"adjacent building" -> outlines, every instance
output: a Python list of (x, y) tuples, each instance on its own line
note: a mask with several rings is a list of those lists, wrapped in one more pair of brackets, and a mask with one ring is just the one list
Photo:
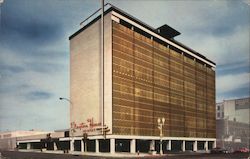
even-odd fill
[(20, 131), (12, 131), (0, 132), (0, 149), (13, 149), (17, 148), (17, 139), (21, 137), (25, 137), (29, 136), (45, 134), (49, 133), (50, 132), (38, 131), (34, 130), (26, 131), (22, 131), (18, 130)]
[[(121, 10), (113, 6), (105, 11), (104, 22), (104, 55), (101, 54), (102, 47), (101, 46), (101, 16), (99, 16), (84, 26), (70, 37), (70, 79), (71, 131), (70, 135), (74, 138), (72, 143), (77, 142), (79, 146), (83, 136), (87, 137), (86, 146), (88, 151), (103, 152), (147, 152), (152, 149), (159, 151), (160, 138), (163, 140), (163, 151), (172, 150), (207, 150), (215, 146), (216, 135), (215, 116), (215, 63), (205, 57), (192, 49), (175, 40), (174, 37), (180, 34), (177, 30), (165, 25), (155, 29)], [(161, 138), (158, 126), (157, 119), (165, 117), (165, 122), (163, 126), (163, 135)], [(103, 124), (105, 127), (105, 134), (103, 134), (102, 129)]]
[(217, 146), (220, 147), (224, 148), (232, 152), (241, 148), (248, 148), (249, 150), (250, 138), (250, 132), (249, 127), (250, 129), (250, 124), (234, 121), (221, 119), (217, 119), (219, 120), (216, 120), (216, 128), (217, 126), (216, 132), (216, 136)]
[(249, 97), (247, 98), (225, 100), (222, 102), (216, 104), (216, 119), (217, 117), (216, 124), (216, 132), (217, 144), (219, 147), (223, 147), (229, 150), (233, 151), (244, 147), (249, 148), (250, 138), (250, 129), (249, 131), (250, 125), (249, 119), (250, 111), (250, 99)]
[(247, 98), (235, 99), (227, 100), (223, 100), (225, 101), (216, 104), (216, 119), (227, 119), (233, 121), (245, 123), (249, 124), (250, 120), (250, 99), (248, 96)]

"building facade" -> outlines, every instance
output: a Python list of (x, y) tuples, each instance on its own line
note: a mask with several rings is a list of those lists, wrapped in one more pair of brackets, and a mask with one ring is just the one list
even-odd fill
[(249, 150), (250, 136), (250, 129), (249, 131), (250, 124), (234, 121), (222, 119), (217, 119), (216, 122), (216, 136), (217, 146), (220, 147), (224, 148), (232, 152), (241, 148), (248, 148)]
[(14, 131), (0, 132), (0, 149), (13, 149), (17, 148), (17, 139), (21, 137), (25, 137), (29, 136), (45, 134), (49, 133), (50, 132), (38, 131), (33, 130), (27, 131), (22, 131), (18, 130), (20, 131)]
[(216, 119), (227, 119), (233, 121), (250, 124), (249, 123), (250, 121), (250, 98), (248, 97), (249, 98), (233, 99), (229, 100), (225, 100), (222, 102), (216, 104)]
[(216, 132), (217, 144), (219, 147), (223, 147), (231, 151), (233, 151), (244, 147), (249, 148), (250, 138), (250, 129), (249, 131), (250, 124), (249, 120), (250, 110), (250, 99), (249, 97), (247, 98), (225, 100), (222, 102), (216, 104)]
[[(160, 141), (157, 119), (164, 117), (166, 120), (163, 127), (163, 134), (164, 151), (173, 149), (178, 150), (192, 150), (212, 148), (215, 144), (216, 133), (215, 118), (215, 64), (200, 54), (173, 39), (173, 37), (180, 33), (167, 25), (154, 29), (137, 19), (114, 7), (112, 7), (105, 12), (104, 23), (104, 56), (101, 55), (101, 21), (100, 16), (84, 26), (70, 37), (70, 73), (71, 81), (70, 86), (71, 116), (71, 135), (77, 137), (88, 134), (88, 139), (95, 138), (96, 140), (92, 144), (97, 152), (104, 146), (110, 145), (109, 152), (122, 151), (129, 151), (133, 152), (140, 151), (147, 152), (153, 146), (159, 152), (159, 139)], [(107, 130), (104, 141), (102, 132), (100, 130), (103, 114), (105, 127)], [(102, 108), (102, 103), (104, 106), (104, 111)], [(102, 100), (102, 91), (104, 95)]]

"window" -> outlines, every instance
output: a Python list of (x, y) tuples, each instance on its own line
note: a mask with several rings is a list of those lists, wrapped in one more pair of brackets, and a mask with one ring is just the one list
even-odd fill
[(220, 110), (220, 106), (217, 106), (217, 110)]
[(217, 113), (217, 118), (220, 118), (220, 113)]

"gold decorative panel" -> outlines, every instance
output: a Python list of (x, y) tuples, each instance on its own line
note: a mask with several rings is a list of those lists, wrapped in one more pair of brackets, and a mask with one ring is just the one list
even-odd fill
[(172, 49), (142, 35), (120, 24), (113, 21), (112, 38), (113, 90), (113, 133), (124, 135), (141, 135), (158, 136), (159, 132), (157, 122), (157, 117), (165, 117), (166, 121), (164, 127), (164, 136), (181, 137), (204, 137), (215, 138), (215, 72), (210, 68), (188, 57), (173, 50)]

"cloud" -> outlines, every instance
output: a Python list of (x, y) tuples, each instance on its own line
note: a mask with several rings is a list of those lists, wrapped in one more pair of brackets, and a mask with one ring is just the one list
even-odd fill
[[(47, 62), (29, 62), (25, 63), (27, 70), (30, 70), (35, 72), (46, 73), (54, 73), (58, 71), (60, 71), (60, 69), (65, 69), (64, 65), (62, 64)], [(29, 67), (30, 66), (32, 67)]]
[(250, 6), (250, 0), (243, 0), (243, 4), (244, 3)]
[(250, 31), (249, 30), (249, 26), (245, 26), (243, 27), (239, 27), (235, 28), (235, 30), (226, 36), (219, 36), (207, 35), (197, 34), (192, 36), (192, 39), (188, 40), (187, 38), (186, 43), (192, 46), (193, 46), (194, 49), (199, 51), (199, 52), (203, 53), (209, 58), (213, 60), (219, 65), (230, 63), (240, 62), (245, 61), (243, 62), (249, 61), (249, 50), (250, 52), (249, 45), (249, 35)]
[[(2, 23), (1, 32), (1, 42), (6, 46), (8, 46), (19, 51), (22, 50), (28, 51), (38, 46), (49, 44), (50, 42), (55, 40), (59, 37), (61, 32), (62, 32), (62, 28), (59, 22), (57, 21), (53, 21), (44, 19), (40, 19), (34, 16), (37, 14), (34, 14), (25, 12), (21, 9), (16, 7), (12, 8), (10, 4), (9, 6), (7, 2), (6, 4), (6, 8), (4, 4), (2, 11), (2, 18), (1, 25)], [(29, 48), (25, 47), (29, 44)], [(11, 0), (10, 3), (12, 2)]]
[(218, 76), (216, 79), (216, 101), (219, 102), (220, 102), (226, 99), (236, 99), (240, 98), (249, 97), (250, 91), (250, 74), (248, 70), (248, 72), (244, 72), (242, 73), (238, 71), (237, 73), (235, 72), (231, 74), (221, 75), (223, 76)]
[(17, 66), (10, 65), (6, 65), (0, 64), (1, 75), (3, 73), (19, 73), (24, 71), (24, 68)]
[(222, 76), (217, 78), (216, 81), (216, 88), (219, 94), (230, 92), (230, 91), (235, 90), (239, 88), (249, 87), (250, 75), (250, 73), (243, 73), (239, 74), (234, 74)]
[(51, 93), (43, 91), (32, 91), (34, 92), (29, 92), (29, 93), (25, 95), (28, 100), (46, 100), (52, 97), (53, 95)]
[(236, 99), (245, 98), (249, 97), (250, 92), (249, 87), (245, 87), (243, 88), (239, 88), (231, 91), (227, 91), (229, 92), (218, 94), (217, 92), (216, 98), (216, 102), (222, 102), (223, 100)]
[(249, 64), (250, 62), (248, 61), (239, 61), (241, 62), (229, 63), (222, 65), (217, 65), (216, 71), (217, 77), (224, 76), (224, 75), (233, 74), (245, 73), (250, 72), (250, 68)]

